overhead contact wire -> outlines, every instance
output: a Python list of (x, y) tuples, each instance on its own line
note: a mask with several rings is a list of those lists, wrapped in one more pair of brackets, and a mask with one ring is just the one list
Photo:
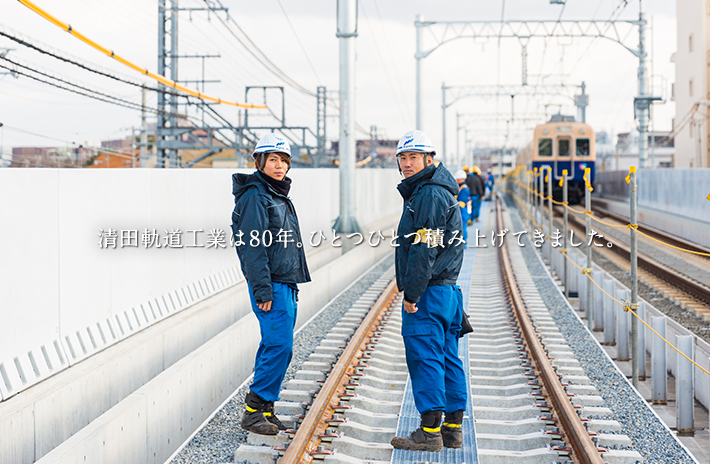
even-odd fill
[(28, 0), (18, 0), (20, 3), (47, 20), (97, 50), (112, 58), (122, 64), (166, 86), (200, 99), (210, 101), (216, 103), (245, 108), (264, 109), (267, 105), (256, 105), (224, 100), (204, 94), (181, 85), (174, 81), (159, 74), (151, 72), (114, 53), (114, 51), (102, 46), (84, 35), (73, 29), (70, 24), (61, 21)]

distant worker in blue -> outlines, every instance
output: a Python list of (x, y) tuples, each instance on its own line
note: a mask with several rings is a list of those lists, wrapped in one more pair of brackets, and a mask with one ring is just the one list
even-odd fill
[(481, 175), (480, 167), (476, 166), (473, 166), (472, 173), (467, 180), (470, 189), (472, 206), (472, 211), (471, 215), (474, 222), (477, 222), (480, 214), (481, 204), (485, 195), (486, 185), (485, 181)]
[(488, 200), (492, 200), (494, 193), (495, 176), (492, 173), (490, 168), (488, 168), (487, 172), (486, 185), (487, 189), (488, 187)]
[[(286, 428), (274, 414), (274, 402), (279, 399), (281, 385), (292, 357), (293, 335), (297, 314), (297, 284), (311, 281), (307, 265), (296, 211), (288, 195), (292, 180), (286, 176), (291, 164), (291, 152), (289, 144), (281, 135), (271, 133), (259, 140), (253, 153), (256, 171), (250, 175), (237, 173), (232, 176), (235, 205), (232, 215), (232, 228), (236, 238), (240, 237), (244, 244), (236, 247), (242, 270), (247, 282), (252, 309), (259, 322), (261, 339), (256, 356), (253, 382), (245, 399), (246, 409), (241, 421), (242, 429), (263, 435), (275, 435)], [(275, 243), (280, 231), (287, 232), (285, 242)]]
[[(464, 249), (454, 238), (462, 235), (462, 220), (456, 196), (460, 192), (457, 183), (443, 164), (434, 165), (435, 150), (427, 135), (419, 130), (406, 133), (398, 143), (396, 154), (399, 167), (404, 178), (397, 187), (404, 200), (403, 211), (398, 228), (395, 261), (397, 286), (404, 294), (402, 317), (402, 333), (415, 404), (421, 416), (420, 427), (406, 437), (394, 437), (390, 443), (397, 449), (439, 451), (445, 446), (454, 448), (463, 446), (461, 426), (467, 401), (466, 376), (462, 360), (458, 357), (458, 340), (462, 328), (463, 300), (461, 290), (456, 284), (462, 264)], [(440, 423), (445, 412), (444, 424)]]
[[(469, 219), (469, 215), (468, 211), (471, 198), (469, 188), (466, 183), (467, 175), (464, 170), (459, 170), (453, 175), (458, 185), (459, 190), (457, 194), (457, 199), (461, 213), (463, 228), (463, 239), (467, 242), (467, 226)], [(467, 246), (464, 243), (464, 248)]]

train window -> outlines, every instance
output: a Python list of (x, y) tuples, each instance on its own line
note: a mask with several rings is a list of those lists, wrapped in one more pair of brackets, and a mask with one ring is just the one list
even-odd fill
[(541, 138), (538, 142), (538, 155), (541, 157), (552, 157), (552, 139), (548, 138)]
[(561, 157), (569, 157), (570, 155), (570, 139), (562, 138), (558, 140), (558, 156)]
[(576, 140), (576, 155), (580, 157), (586, 157), (590, 155), (590, 144), (589, 139), (585, 138), (580, 138)]

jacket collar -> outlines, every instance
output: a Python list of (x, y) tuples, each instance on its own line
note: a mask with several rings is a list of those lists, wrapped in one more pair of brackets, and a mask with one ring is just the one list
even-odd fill
[(420, 188), (432, 179), (437, 168), (433, 163), (411, 177), (403, 179), (397, 187), (398, 190), (406, 202), (419, 188)]

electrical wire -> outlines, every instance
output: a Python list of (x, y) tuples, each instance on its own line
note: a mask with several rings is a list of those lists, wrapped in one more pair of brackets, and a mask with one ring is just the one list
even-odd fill
[(402, 119), (406, 125), (407, 122), (406, 119), (406, 112), (403, 107), (400, 101), (399, 97), (395, 91), (389, 72), (386, 66), (379, 47), (378, 42), (374, 36), (374, 31), (371, 26), (369, 20), (368, 16), (365, 9), (364, 1), (359, 3), (360, 7), (362, 8), (363, 14), (365, 18), (365, 22), (372, 35), (375, 46), (376, 52), (383, 69), (391, 92), (395, 100), (396, 105), (401, 113)]
[(143, 83), (132, 81), (127, 79), (96, 68), (94, 66), (79, 62), (78, 60), (61, 55), (54, 51), (50, 51), (48, 47), (43, 48), (31, 42), (25, 38), (22, 38), (7, 31), (8, 28), (0, 27), (0, 35), (28, 48), (40, 53), (46, 55), (96, 74), (127, 84), (140, 88), (144, 87), (148, 90), (155, 92), (163, 93), (183, 97), (187, 97), (184, 94), (173, 92), (167, 89), (163, 89), (147, 86)]
[(212, 101), (216, 103), (247, 108), (264, 108), (260, 105), (251, 105), (230, 101), (223, 100), (219, 98), (209, 96), (193, 90), (179, 84), (161, 75), (149, 71), (134, 64), (118, 55), (112, 50), (105, 48), (72, 28), (70, 24), (60, 21), (28, 0), (17, 0), (22, 4), (44, 18), (48, 21), (64, 30), (93, 48), (103, 53), (130, 68), (148, 77), (176, 90), (182, 91), (189, 95), (205, 100)]
[[(27, 70), (40, 75), (77, 88), (95, 95), (103, 97), (101, 101), (112, 103), (128, 108), (142, 110), (143, 105), (127, 100), (96, 90), (72, 82), (41, 71), (0, 55), (0, 59), (13, 65)], [(29, 74), (14, 70), (12, 71), (38, 81), (50, 84), (62, 89), (72, 91), (75, 93), (93, 98), (96, 98), (91, 95), (74, 91), (71, 89), (52, 84), (48, 81), (41, 80)], [(175, 116), (179, 116), (178, 114), (162, 111), (156, 108), (146, 106), (145, 109), (151, 113)], [(0, 67), (7, 69), (12, 69), (1, 64)], [(104, 100), (107, 98), (111, 100)]]
[[(398, 66), (393, 65), (396, 61), (392, 52), (392, 48), (390, 44), (386, 28), (380, 12), (377, 0), (373, 0), (378, 18), (380, 22), (380, 31), (382, 31), (387, 51), (390, 59), (390, 63), (393, 68), (393, 73), (398, 84), (396, 87), (401, 93), (402, 101), (408, 101), (407, 97), (404, 92), (404, 87), (400, 78)], [(407, 125), (411, 125), (411, 119), (410, 112), (405, 112), (406, 115)]]
[(292, 23), (291, 22), (289, 17), (281, 2), (281, 0), (277, 0), (278, 4), (286, 19), (305, 57), (319, 84), (321, 84), (321, 80), (312, 63)]
[[(27, 77), (36, 81), (50, 85), (54, 87), (74, 93), (107, 103), (113, 104), (119, 106), (125, 107), (131, 109), (140, 109), (133, 106), (130, 106), (119, 101), (108, 100), (89, 93), (85, 93), (77, 90), (59, 85), (46, 80), (41, 79), (37, 77), (21, 71), (14, 70), (10, 67), (4, 65), (0, 63), (0, 67), (14, 72), (20, 75)], [(155, 110), (156, 112), (159, 110)]]
[[(208, 10), (213, 12), (219, 20), (239, 43), (270, 72), (283, 81), (297, 90), (305, 94), (313, 97), (317, 97), (317, 95), (300, 84), (285, 73), (274, 63), (267, 56), (248, 36), (234, 19), (231, 15), (229, 19), (230, 22), (243, 37), (236, 33), (234, 29), (216, 12), (208, 0), (203, 0), (207, 6)], [(220, 0), (216, 1), (220, 8), (224, 8)]]

